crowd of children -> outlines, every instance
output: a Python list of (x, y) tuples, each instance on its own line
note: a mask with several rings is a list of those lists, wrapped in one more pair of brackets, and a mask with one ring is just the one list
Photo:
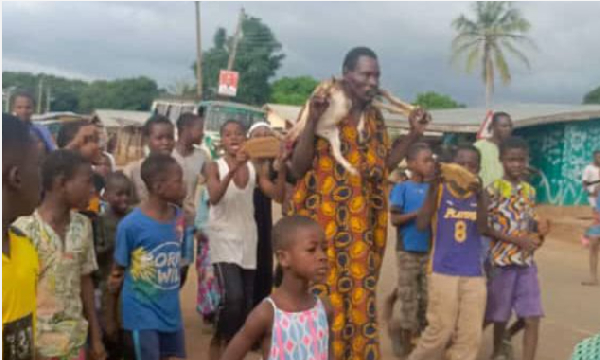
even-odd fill
[[(180, 289), (194, 260), (194, 245), (197, 240), (198, 310), (215, 329), (207, 355), (211, 359), (241, 359), (257, 345), (265, 359), (332, 359), (330, 341), (334, 315), (328, 300), (314, 296), (310, 288), (328, 275), (327, 247), (324, 231), (309, 217), (286, 216), (272, 228), (272, 247), (259, 244), (255, 192), (281, 203), (285, 197), (286, 181), (285, 150), (274, 164), (254, 164), (242, 148), (248, 136), (263, 136), (258, 126), (249, 130), (237, 121), (229, 120), (220, 129), (223, 156), (214, 162), (197, 146), (203, 140), (203, 115), (183, 114), (175, 125), (165, 117), (154, 115), (143, 125), (149, 155), (119, 172), (101, 146), (96, 125), (81, 120), (63, 125), (54, 143), (24, 120), (4, 114), (3, 127), (3, 359), (145, 359), (186, 358), (185, 336), (180, 303)], [(486, 324), (494, 327), (494, 360), (511, 359), (511, 336), (524, 329), (522, 360), (534, 360), (543, 310), (534, 252), (542, 245), (550, 225), (535, 213), (535, 190), (526, 181), (529, 151), (526, 141), (508, 136), (497, 149), (503, 175), (486, 186), (479, 181), (468, 186), (444, 178), (431, 148), (426, 143), (415, 143), (407, 150), (408, 179), (395, 185), (390, 194), (392, 224), (398, 228), (397, 251), (398, 284), (387, 299), (388, 329), (395, 355), (410, 360), (427, 359), (476, 360)], [(477, 176), (481, 169), (481, 153), (474, 145), (458, 145), (452, 161)], [(270, 294), (273, 254), (282, 275), (277, 288)], [(595, 262), (600, 235), (597, 223), (586, 233), (596, 251)], [(18, 112), (27, 115), (32, 99), (13, 102)], [(266, 265), (268, 289), (255, 289)], [(514, 311), (518, 320), (509, 330), (505, 328)], [(487, 251), (484, 236), (493, 240)]]
[[(413, 144), (406, 157), (411, 179), (396, 185), (389, 196), (392, 207), (392, 223), (398, 227), (398, 286), (387, 301), (391, 315), (388, 328), (396, 355), (410, 359), (477, 359), (484, 324), (494, 324), (494, 360), (510, 359), (510, 337), (524, 327), (523, 360), (535, 359), (540, 319), (543, 315), (539, 282), (533, 255), (542, 243), (549, 227), (548, 223), (536, 215), (534, 207), (535, 191), (526, 181), (529, 150), (526, 141), (510, 136), (499, 146), (499, 158), (503, 168), (503, 175), (484, 188), (480, 182), (470, 188), (463, 188), (455, 182), (443, 180), (439, 171), (434, 170), (431, 150), (424, 144)], [(473, 145), (459, 145), (453, 161), (476, 175), (480, 172), (481, 154)], [(419, 336), (419, 299), (426, 299), (426, 327)], [(504, 330), (514, 310), (519, 322), (508, 333)], [(484, 235), (493, 239), (489, 254), (485, 254)], [(422, 284), (426, 272), (428, 281), (426, 289)], [(418, 338), (416, 346), (412, 351), (412, 343)], [(420, 248), (415, 246), (420, 239)]]
[[(103, 152), (96, 125), (86, 121), (76, 121), (62, 125), (56, 139), (57, 150), (48, 151), (40, 145), (38, 133), (28, 121), (7, 115), (3, 116), (4, 175), (8, 177), (14, 171), (14, 179), (5, 181), (5, 205), (3, 249), (5, 270), (13, 264), (32, 285), (22, 296), (29, 300), (21, 302), (15, 288), (7, 288), (11, 281), (5, 281), (5, 302), (3, 321), (6, 334), (8, 358), (75, 359), (156, 359), (185, 357), (185, 344), (180, 307), (179, 291), (194, 257), (194, 237), (208, 236), (212, 239), (209, 262), (215, 276), (214, 292), (218, 295), (211, 313), (216, 329), (209, 356), (218, 359), (227, 345), (242, 326), (255, 301), (253, 288), (256, 265), (257, 230), (253, 202), (255, 187), (268, 197), (281, 202), (285, 172), (280, 170), (274, 181), (267, 171), (257, 170), (242, 149), (247, 134), (241, 122), (229, 121), (221, 129), (224, 156), (219, 161), (209, 162), (206, 154), (196, 146), (203, 140), (203, 115), (183, 114), (176, 123), (178, 137), (170, 120), (159, 115), (152, 116), (143, 127), (149, 155), (116, 173), (109, 155)], [(25, 194), (22, 210), (14, 205), (16, 197)], [(17, 254), (19, 263), (11, 262), (11, 254)], [(197, 196), (208, 199), (196, 206)], [(32, 107), (33, 99), (26, 97), (27, 106)], [(27, 156), (28, 163), (19, 158), (19, 153)], [(41, 180), (34, 177), (39, 170)]]

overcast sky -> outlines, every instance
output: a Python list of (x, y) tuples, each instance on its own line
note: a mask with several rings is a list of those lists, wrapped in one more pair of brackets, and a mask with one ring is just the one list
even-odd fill
[[(208, 48), (216, 28), (221, 25), (233, 34), (239, 9), (243, 5), (250, 16), (259, 17), (272, 29), (282, 44), (286, 58), (277, 76), (311, 75), (320, 79), (338, 74), (344, 54), (355, 45), (366, 45), (377, 51), (382, 69), (382, 86), (411, 101), (419, 91), (433, 90), (449, 94), (460, 102), (479, 106), (484, 102), (483, 87), (478, 72), (469, 75), (450, 63), (450, 43), (454, 34), (449, 23), (462, 12), (470, 13), (470, 2), (405, 2), (401, 3), (333, 2), (309, 3), (294, 2), (202, 3), (202, 8), (203, 47)], [(143, 75), (156, 79), (161, 87), (169, 86), (179, 80), (194, 81), (190, 67), (195, 58), (194, 5), (189, 2), (3, 2), (2, 7), (2, 71), (45, 72), (85, 79), (110, 79)], [(516, 3), (532, 24), (531, 37), (538, 43), (539, 51), (530, 51), (531, 71), (512, 60), (513, 83), (508, 87), (497, 85), (495, 103), (579, 103), (586, 92), (600, 85), (600, 21), (600, 3), (537, 2), (529, 3)]]

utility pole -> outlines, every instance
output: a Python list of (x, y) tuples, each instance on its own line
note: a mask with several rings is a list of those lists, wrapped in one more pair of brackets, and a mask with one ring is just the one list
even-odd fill
[(46, 105), (45, 112), (50, 112), (51, 110), (51, 103), (53, 99), (51, 95), (51, 88), (52, 87), (48, 86), (46, 92)]
[(196, 42), (197, 51), (196, 70), (197, 92), (198, 101), (202, 100), (202, 85), (203, 87), (202, 78), (202, 59), (201, 36), (200, 13), (200, 1), (195, 1), (196, 28)]
[(40, 75), (40, 79), (38, 83), (38, 88), (37, 105), (36, 112), (39, 114), (41, 114), (41, 105), (43, 93), (43, 77), (44, 76)]
[(10, 112), (10, 103), (13, 91), (17, 89), (18, 88), (14, 86), (10, 86), (12, 87), (7, 88), (5, 94), (5, 112), (8, 113)]
[(240, 13), (234, 37), (231, 51), (229, 55), (227, 71), (231, 71), (233, 67), (237, 51), (238, 44), (241, 37), (242, 25), (243, 21), (245, 18), (245, 12), (243, 7), (240, 11)]

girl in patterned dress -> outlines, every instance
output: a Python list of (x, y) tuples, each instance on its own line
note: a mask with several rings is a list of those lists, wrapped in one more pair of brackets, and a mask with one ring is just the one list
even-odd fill
[(245, 324), (229, 344), (221, 359), (231, 360), (243, 359), (255, 343), (260, 342), (264, 360), (325, 360), (334, 358), (330, 344), (330, 325), (332, 321), (333, 311), (328, 303), (312, 294), (310, 290), (312, 284), (323, 280), (328, 271), (326, 250), (327, 246), (324, 232), (314, 220), (301, 216), (290, 216), (278, 221), (273, 230), (273, 246), (279, 263), (283, 272), (282, 284), (271, 296), (267, 298), (251, 312)]

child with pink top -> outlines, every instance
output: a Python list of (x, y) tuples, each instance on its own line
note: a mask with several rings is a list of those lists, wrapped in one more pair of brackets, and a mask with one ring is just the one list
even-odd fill
[(329, 304), (311, 293), (310, 288), (315, 281), (322, 281), (327, 273), (327, 263), (325, 234), (316, 222), (310, 218), (299, 216), (290, 216), (278, 221), (273, 230), (273, 246), (283, 273), (282, 285), (250, 313), (245, 324), (229, 344), (221, 359), (231, 360), (243, 359), (255, 343), (261, 343), (264, 360), (278, 360), (299, 359), (326, 360), (332, 358), (332, 349), (330, 345), (330, 325), (332, 321), (333, 311)]

